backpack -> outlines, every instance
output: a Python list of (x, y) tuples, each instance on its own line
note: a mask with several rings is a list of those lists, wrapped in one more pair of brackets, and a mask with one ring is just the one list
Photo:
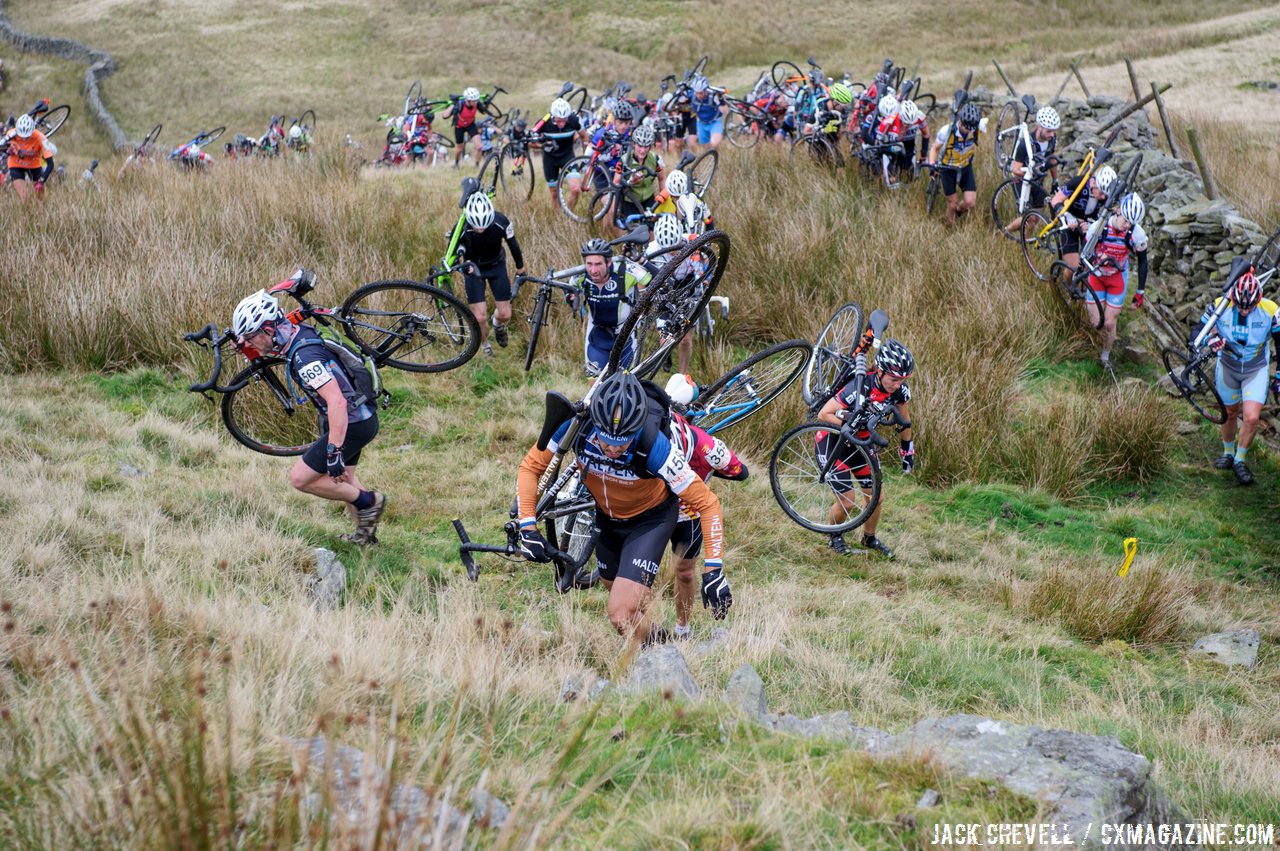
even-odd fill
[[(663, 434), (671, 440), (671, 399), (661, 387), (649, 380), (641, 380), (641, 384), (648, 398), (648, 402), (645, 421), (640, 436), (631, 449), (631, 469), (639, 478), (656, 478), (647, 468), (648, 458), (658, 435)], [(588, 433), (584, 432), (578, 441), (577, 452), (586, 442)]]
[(334, 327), (327, 325), (319, 325), (311, 328), (320, 339), (308, 338), (297, 340), (291, 345), (288, 353), (290, 360), (296, 348), (308, 345), (324, 345), (338, 362), (358, 397), (349, 401), (355, 407), (365, 404), (376, 406), (379, 397), (383, 391), (376, 365), (371, 358), (362, 354)]

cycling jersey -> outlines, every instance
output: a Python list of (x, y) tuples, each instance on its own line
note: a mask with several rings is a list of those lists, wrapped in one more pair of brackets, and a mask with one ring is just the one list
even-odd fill
[(1129, 229), (1122, 231), (1115, 227), (1113, 218), (1107, 224), (1097, 246), (1095, 265), (1113, 268), (1121, 273), (1127, 272), (1129, 252), (1141, 253), (1146, 251), (1148, 246), (1148, 238), (1140, 224), (1133, 224)]
[(318, 390), (332, 380), (336, 380), (340, 390), (347, 401), (348, 421), (353, 423), (362, 421), (374, 416), (373, 400), (367, 400), (358, 406), (352, 403), (362, 396), (355, 388), (341, 365), (316, 332), (306, 325), (299, 325), (286, 353), (290, 375), (321, 414), (327, 417), (327, 405)]
[(504, 214), (495, 212), (494, 220), (484, 231), (477, 231), (469, 227), (465, 227), (459, 240), (459, 252), (465, 255), (465, 259), (480, 267), (490, 267), (501, 264), (506, 260), (503, 245), (504, 240), (510, 247), (513, 260), (517, 269), (524, 268), (522, 252), (515, 235), (514, 226)]
[(976, 152), (976, 144), (981, 130), (975, 129), (967, 134), (962, 134), (958, 131), (953, 133), (953, 125), (947, 124), (942, 127), (937, 137), (937, 143), (942, 144), (942, 152), (939, 160), (940, 164), (964, 168), (970, 165)]
[[(1265, 370), (1270, 359), (1272, 338), (1280, 335), (1280, 318), (1277, 314), (1277, 303), (1269, 299), (1262, 299), (1257, 306), (1242, 317), (1234, 305), (1228, 307), (1217, 321), (1215, 330), (1227, 343), (1219, 355), (1222, 365), (1236, 372), (1252, 373), (1260, 369)], [(1196, 336), (1226, 297), (1219, 297), (1203, 314), (1192, 336)]]
[(542, 151), (544, 159), (549, 157), (557, 161), (567, 161), (574, 156), (572, 137), (581, 131), (582, 127), (577, 114), (571, 114), (562, 127), (558, 127), (550, 116), (546, 116), (532, 128), (533, 132), (543, 134)]
[(696, 95), (692, 101), (692, 110), (698, 121), (704, 123), (713, 123), (721, 118), (721, 111), (722, 101), (719, 95), (714, 93), (709, 93), (705, 99), (699, 99)]
[[(671, 441), (686, 459), (695, 474), (705, 482), (714, 474), (730, 480), (744, 480), (748, 474), (747, 467), (722, 441), (690, 423), (674, 411), (671, 415)], [(699, 512), (681, 500), (679, 511), (679, 521), (699, 519)]]
[(1036, 171), (1046, 171), (1049, 166), (1049, 159), (1056, 149), (1056, 136), (1045, 142), (1038, 140), (1032, 132), (1030, 136), (1032, 149), (1029, 153), (1023, 139), (1019, 137), (1013, 153), (1012, 160), (1026, 165), (1034, 163)]
[[(843, 447), (845, 454), (836, 457), (831, 465), (828, 480), (832, 489), (839, 493), (851, 491), (856, 483), (864, 489), (871, 487), (873, 479), (870, 465), (859, 463), (860, 454), (858, 446), (850, 445)], [(887, 403), (896, 407), (910, 401), (910, 390), (905, 382), (896, 390), (891, 393), (880, 387), (878, 370), (872, 369), (862, 378), (861, 393), (864, 399), (877, 404)], [(819, 430), (815, 435), (815, 450), (818, 461), (825, 466), (829, 455), (836, 449), (838, 430)], [(859, 392), (859, 385), (856, 378), (847, 382), (833, 398), (842, 409), (849, 409), (856, 403)], [(878, 463), (876, 447), (868, 444), (865, 449), (873, 465)], [(856, 435), (860, 440), (869, 437), (868, 429), (860, 429)]]
[(630, 184), (629, 194), (642, 203), (650, 201), (657, 194), (658, 182), (658, 175), (662, 175), (662, 164), (661, 160), (654, 151), (650, 150), (642, 163), (637, 164), (634, 157), (634, 152), (629, 150), (622, 159), (622, 165), (625, 170), (640, 167), (646, 168), (653, 172), (655, 176), (644, 175)]
[(611, 169), (620, 161), (624, 147), (630, 136), (630, 131), (624, 134), (620, 134), (609, 127), (602, 127), (592, 136), (591, 143), (592, 149), (601, 155), (597, 158), (597, 163), (602, 164)]
[(446, 117), (453, 117), (453, 126), (457, 129), (463, 129), (471, 127), (475, 122), (479, 107), (479, 103), (470, 105), (465, 101), (459, 101), (456, 102)]
[[(1073, 203), (1066, 210), (1078, 219), (1087, 219), (1093, 216), (1096, 212), (1100, 202), (1093, 194), (1090, 186), (1086, 185), (1081, 190)], [(1078, 175), (1068, 180), (1060, 189), (1066, 198), (1070, 198), (1083, 183), (1092, 179), (1085, 175)]]
[(44, 167), (45, 159), (54, 156), (49, 144), (43, 133), (37, 130), (32, 132), (31, 136), (24, 138), (14, 133), (9, 137), (8, 159), (7, 164), (9, 168), (24, 169), (39, 169)]
[[(589, 371), (598, 371), (605, 366), (617, 337), (618, 328), (629, 318), (638, 291), (650, 282), (652, 274), (645, 266), (616, 256), (611, 263), (609, 276), (599, 285), (584, 275), (574, 280), (574, 284), (583, 288), (587, 306), (587, 324), (584, 342), (584, 359)], [(622, 358), (622, 366), (630, 365), (630, 350)]]
[(897, 138), (901, 137), (903, 128), (902, 119), (897, 115), (892, 115), (881, 120), (878, 125), (876, 132), (881, 137), (887, 137), (891, 136)]

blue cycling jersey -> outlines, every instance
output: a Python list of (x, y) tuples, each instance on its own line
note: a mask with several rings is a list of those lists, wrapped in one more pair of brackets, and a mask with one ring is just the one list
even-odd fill
[[(1216, 324), (1217, 333), (1228, 342), (1219, 357), (1227, 368), (1242, 372), (1251, 372), (1259, 368), (1265, 368), (1270, 357), (1272, 336), (1280, 335), (1280, 319), (1277, 315), (1277, 303), (1268, 299), (1262, 299), (1257, 306), (1246, 315), (1242, 316), (1234, 305), (1227, 308)], [(1203, 314), (1200, 321), (1201, 326), (1208, 322), (1223, 299), (1219, 298)]]

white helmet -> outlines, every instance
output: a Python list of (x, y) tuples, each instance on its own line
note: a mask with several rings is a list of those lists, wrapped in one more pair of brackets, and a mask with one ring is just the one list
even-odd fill
[(632, 141), (635, 146), (642, 147), (651, 147), (655, 141), (655, 132), (653, 127), (647, 124), (641, 124), (635, 128), (632, 134)]
[(33, 133), (35, 129), (35, 121), (30, 115), (24, 114), (17, 118), (15, 125), (15, 130), (18, 136), (22, 138), (29, 138)]
[(894, 95), (890, 94), (881, 98), (878, 104), (878, 111), (881, 116), (887, 118), (898, 114), (900, 107), (899, 102)]
[(1120, 201), (1119, 208), (1119, 214), (1131, 224), (1137, 224), (1142, 220), (1145, 214), (1145, 205), (1140, 196), (1136, 193), (1129, 193)]
[(551, 104), (549, 112), (552, 118), (559, 119), (566, 119), (570, 117), (573, 111), (571, 106), (565, 99), (557, 97)]
[(671, 248), (680, 244), (684, 236), (682, 227), (674, 215), (665, 214), (657, 217), (653, 232), (654, 240), (659, 248)]
[(675, 170), (666, 176), (665, 185), (666, 190), (670, 196), (677, 198), (686, 194), (689, 190), (689, 179), (685, 172), (679, 170)]
[(295, 124), (289, 129), (289, 137), (296, 140), (302, 137), (303, 133), (302, 127)]
[(467, 101), (478, 101), (480, 97), (480, 94), (477, 88), (469, 86), (465, 88), (462, 94), (462, 98)]
[(899, 113), (903, 121), (907, 124), (914, 124), (922, 120), (923, 116), (921, 111), (914, 101), (910, 100), (901, 101)]
[(1052, 106), (1044, 106), (1039, 109), (1036, 114), (1036, 123), (1041, 127), (1048, 130), (1055, 130), (1059, 129), (1061, 122), (1058, 112)]
[(483, 230), (489, 227), (494, 221), (495, 211), (491, 201), (485, 193), (479, 191), (474, 193), (468, 198), (465, 209), (465, 215), (468, 226), (476, 230)]
[(1112, 184), (1118, 176), (1115, 170), (1110, 165), (1105, 165), (1096, 170), (1094, 178), (1097, 188), (1104, 193), (1108, 192)]
[(688, 375), (678, 373), (671, 376), (664, 390), (674, 403), (689, 405), (697, 396), (697, 385)]
[(234, 309), (232, 321), (232, 329), (236, 336), (242, 339), (259, 330), (268, 322), (279, 322), (285, 320), (285, 315), (276, 300), (263, 289), (242, 299)]
[(202, 154), (202, 149), (200, 145), (192, 143), (193, 144), (188, 145), (184, 155), (190, 158), (197, 158)]

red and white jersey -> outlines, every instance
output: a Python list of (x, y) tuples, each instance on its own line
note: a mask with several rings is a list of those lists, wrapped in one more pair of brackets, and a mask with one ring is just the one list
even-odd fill
[[(671, 413), (671, 431), (673, 448), (684, 456), (693, 472), (705, 482), (716, 472), (729, 479), (741, 478), (746, 468), (724, 442), (691, 424), (676, 412)], [(680, 520), (698, 519), (700, 513), (680, 500)]]

